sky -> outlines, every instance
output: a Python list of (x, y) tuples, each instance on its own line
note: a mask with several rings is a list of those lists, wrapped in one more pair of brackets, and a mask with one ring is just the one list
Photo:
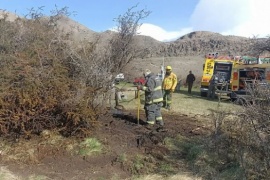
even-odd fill
[(0, 9), (15, 13), (20, 16), (26, 15), (31, 8), (37, 9), (43, 6), (43, 13), (50, 16), (50, 11), (55, 9), (56, 6), (59, 9), (67, 7), (69, 12), (71, 12), (70, 18), (76, 21), (90, 29), (97, 32), (101, 32), (112, 29), (117, 25), (114, 19), (123, 14), (130, 8), (136, 6), (135, 12), (143, 9), (151, 12), (148, 17), (141, 21), (142, 24), (138, 32), (142, 35), (150, 36), (157, 40), (166, 42), (175, 40), (182, 36), (194, 31), (209, 31), (219, 33), (225, 35), (233, 35), (247, 37), (268, 37), (270, 34), (270, 16), (269, 14), (270, 0), (0, 0)]

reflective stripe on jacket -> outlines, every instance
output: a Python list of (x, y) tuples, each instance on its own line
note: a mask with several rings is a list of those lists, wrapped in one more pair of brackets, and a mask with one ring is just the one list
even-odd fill
[(171, 74), (167, 76), (167, 74), (165, 77), (163, 81), (163, 83), (162, 88), (166, 90), (168, 90), (175, 89), (175, 88), (177, 84), (177, 76), (173, 73), (171, 71)]
[(145, 104), (149, 104), (161, 102), (163, 101), (163, 97), (161, 85), (162, 84), (161, 80), (160, 80), (152, 73), (151, 73), (147, 76), (146, 77), (146, 82), (142, 89), (145, 91)]

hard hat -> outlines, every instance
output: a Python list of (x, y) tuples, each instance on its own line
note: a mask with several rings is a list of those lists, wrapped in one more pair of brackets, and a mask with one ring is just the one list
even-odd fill
[(172, 67), (171, 66), (167, 66), (166, 69), (167, 70), (172, 70)]
[(150, 74), (152, 72), (148, 69), (145, 69), (144, 74), (146, 76)]

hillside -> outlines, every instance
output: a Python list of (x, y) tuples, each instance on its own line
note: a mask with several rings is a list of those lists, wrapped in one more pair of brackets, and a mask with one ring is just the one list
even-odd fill
[[(138, 47), (141, 49), (147, 49), (148, 53), (143, 59), (136, 59), (125, 68), (123, 72), (126, 74), (127, 80), (132, 81), (134, 77), (141, 76), (143, 69), (148, 68), (157, 73), (160, 71), (160, 66), (164, 63), (166, 65), (170, 65), (173, 67), (173, 71), (177, 74), (178, 78), (184, 79), (190, 69), (192, 70), (199, 79), (202, 73), (202, 67), (204, 60), (204, 55), (210, 52), (219, 52), (223, 54), (242, 55), (247, 55), (249, 49), (252, 44), (252, 39), (238, 36), (225, 36), (218, 33), (203, 31), (196, 31), (185, 35), (172, 42), (160, 42), (148, 36), (139, 35), (134, 38), (134, 46)], [(74, 41), (83, 40), (92, 41), (99, 37), (99, 46), (104, 47), (108, 42), (114, 32), (109, 30), (99, 33), (91, 30), (67, 17), (65, 17), (59, 20), (60, 28), (72, 30), (71, 31), (73, 35)]]
[[(204, 60), (204, 55), (210, 52), (219, 52), (224, 54), (241, 55), (248, 55), (248, 50), (252, 44), (252, 39), (236, 36), (225, 36), (218, 33), (203, 31), (198, 31), (196, 32), (192, 32), (183, 36), (172, 42), (161, 42), (147, 36), (139, 35), (135, 37), (134, 46), (140, 47), (142, 49), (147, 49), (148, 54), (142, 59), (136, 59), (127, 66), (124, 71), (130, 81), (137, 76), (141, 75), (143, 69), (148, 68), (157, 73), (160, 71), (160, 66), (163, 64), (172, 66), (174, 71), (180, 79), (181, 78), (185, 77), (189, 70), (192, 70), (199, 79), (202, 72), (202, 67)], [(98, 45), (101, 47), (105, 47), (114, 32), (109, 30), (104, 32), (96, 32), (75, 21), (68, 17), (61, 17), (58, 21), (58, 28), (62, 30), (66, 33), (69, 33), (73, 42), (80, 42), (84, 40), (89, 41), (94, 41), (99, 37), (99, 41)], [(4, 18), (4, 14), (7, 15), (7, 20), (13, 21), (19, 16), (2, 10), (0, 13), (0, 18)]]
[[(141, 74), (143, 67), (152, 69), (156, 74), (160, 69), (161, 64), (162, 66), (163, 60), (165, 65), (170, 65), (174, 68), (173, 70), (179, 78), (183, 78), (187, 75), (189, 70), (192, 70), (199, 79), (202, 72), (202, 68), (204, 60), (204, 55), (210, 52), (218, 52), (222, 54), (243, 55), (247, 55), (249, 49), (252, 44), (252, 40), (248, 38), (236, 36), (226, 36), (216, 33), (204, 31), (198, 31), (196, 32), (192, 32), (181, 37), (175, 41), (167, 43), (151, 41), (151, 38), (143, 38), (148, 43), (144, 43), (144, 48), (151, 49), (146, 59), (138, 59), (130, 64), (127, 69), (131, 77), (135, 76), (139, 73)], [(140, 37), (135, 37), (138, 39)], [(130, 71), (132, 69), (135, 71)]]
[[(156, 57), (167, 57), (190, 56), (200, 56), (205, 54), (209, 52), (223, 52), (229, 54), (237, 55), (242, 54), (246, 54), (249, 48), (252, 43), (251, 39), (243, 37), (237, 36), (225, 36), (218, 33), (205, 31), (195, 31), (197, 32), (192, 32), (185, 35), (172, 42), (161, 42), (147, 36), (139, 35), (135, 37), (135, 41), (136, 45), (149, 50), (147, 57), (149, 58)], [(72, 39), (76, 41), (86, 40), (91, 41), (95, 40), (98, 36), (105, 42), (108, 40), (113, 32), (109, 30), (104, 32), (96, 32), (77, 22), (68, 17), (62, 16), (58, 21), (58, 28), (64, 31), (64, 32), (73, 34)], [(18, 16), (15, 14), (6, 11), (0, 10), (0, 19), (6, 16), (8, 21), (14, 21)]]

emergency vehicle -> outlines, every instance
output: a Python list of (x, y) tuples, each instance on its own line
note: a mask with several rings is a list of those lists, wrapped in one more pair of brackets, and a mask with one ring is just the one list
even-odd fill
[(209, 87), (209, 82), (213, 74), (217, 74), (219, 78), (217, 88), (220, 90), (224, 90), (224, 92), (229, 92), (231, 87), (230, 85), (231, 81), (231, 77), (232, 69), (235, 65), (236, 64), (241, 63), (241, 59), (239, 55), (239, 57), (225, 56), (220, 56), (219, 57), (217, 53), (213, 54), (210, 54), (206, 56), (205, 62), (203, 66), (203, 74), (201, 82), (200, 94), (204, 97), (208, 95), (207, 94)]
[(256, 64), (248, 64), (236, 65), (233, 69), (232, 73), (231, 94), (231, 99), (234, 100), (241, 98), (248, 98), (250, 95), (247, 89), (250, 88), (254, 87), (254, 85), (258, 86), (265, 87), (270, 90), (270, 63), (264, 63), (260, 64), (254, 63)]

